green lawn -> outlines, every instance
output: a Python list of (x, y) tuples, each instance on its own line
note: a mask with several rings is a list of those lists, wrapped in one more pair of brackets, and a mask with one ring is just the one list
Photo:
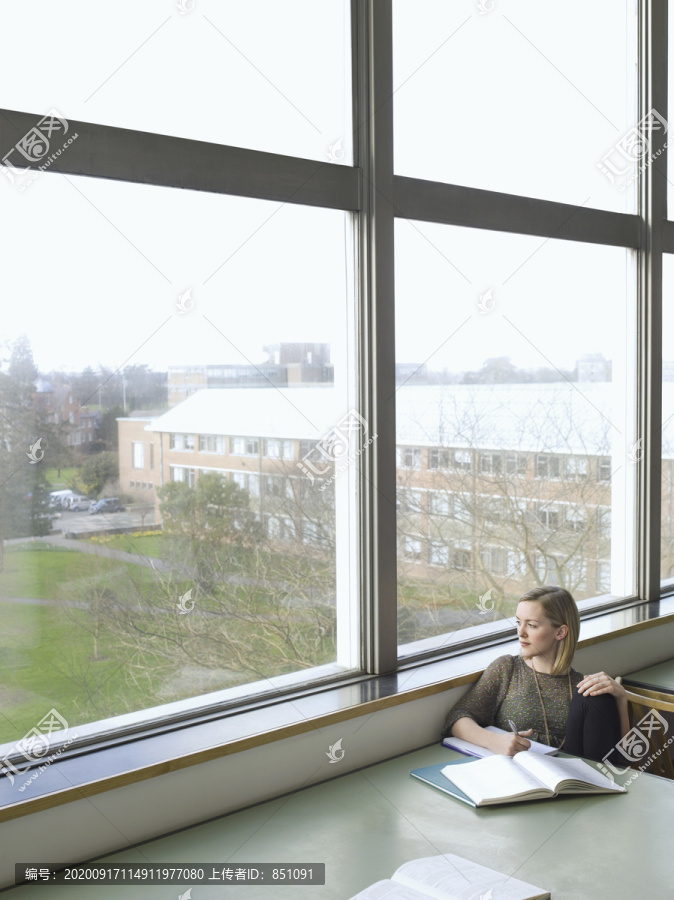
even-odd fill
[[(266, 589), (227, 583), (215, 590), (231, 597), (239, 596), (243, 617), (223, 620), (219, 600), (202, 595), (193, 618), (180, 618), (173, 603), (193, 585), (179, 572), (171, 577), (169, 589), (159, 584), (159, 576), (152, 568), (38, 542), (6, 546), (0, 581), (0, 606), (4, 622), (0, 634), (0, 660), (3, 664), (0, 679), (0, 743), (19, 740), (53, 708), (76, 730), (77, 725), (259, 679), (259, 675), (240, 670), (227, 652), (227, 644), (220, 630), (224, 627), (236, 645), (246, 649), (244, 658), (255, 652), (264, 671), (271, 675), (298, 668), (285, 659), (288, 636), (310, 648), (316, 643), (316, 625), (309, 610), (284, 608)], [(111, 627), (105, 613), (116, 610), (114, 598), (127, 603), (131, 581), (143, 595), (152, 583), (153, 615), (139, 614), (137, 606), (128, 615), (134, 626)], [(103, 545), (152, 556), (160, 556), (162, 535), (118, 535)], [(334, 659), (334, 642), (327, 637), (319, 642), (317, 664)], [(97, 596), (103, 615), (97, 617), (94, 608), (78, 608)], [(281, 629), (264, 628), (273, 619)], [(209, 609), (221, 617), (204, 618)], [(92, 584), (100, 591), (92, 595)]]
[[(146, 705), (144, 692), (128, 684), (125, 669), (130, 660), (117, 639), (104, 633), (99, 636), (98, 658), (94, 659), (94, 642), (89, 611), (69, 605), (69, 588), (72, 588), (72, 602), (78, 602), (77, 585), (83, 579), (101, 575), (113, 585), (130, 565), (40, 543), (5, 548), (4, 570), (0, 574), (0, 605), (3, 627), (0, 631), (0, 643), (2, 716), (0, 720), (0, 743), (19, 739), (53, 707), (72, 725)], [(152, 571), (131, 566), (135, 574), (145, 580), (152, 577)], [(12, 601), (18, 598), (51, 601), (50, 605)], [(115, 703), (115, 696), (125, 701)]]
[(98, 544), (105, 547), (153, 558), (160, 558), (162, 554), (162, 548), (164, 539), (162, 535), (149, 533), (140, 535), (132, 534), (106, 535), (89, 539), (89, 542)]
[(60, 477), (56, 468), (50, 468), (46, 470), (45, 475), (46, 479), (52, 487), (52, 490), (67, 489), (72, 487), (73, 481), (79, 470), (77, 467), (70, 467), (60, 469)]

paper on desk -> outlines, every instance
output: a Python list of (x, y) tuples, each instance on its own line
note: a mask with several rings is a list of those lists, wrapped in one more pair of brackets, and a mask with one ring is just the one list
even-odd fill
[[(443, 740), (443, 745), (451, 749), (455, 749), (466, 754), (482, 757), (497, 755), (486, 748), (450, 735)], [(558, 749), (536, 741), (532, 741), (529, 750), (547, 755), (557, 755)], [(487, 726), (486, 729), (492, 733), (503, 734), (509, 733), (504, 730), (495, 726)]]

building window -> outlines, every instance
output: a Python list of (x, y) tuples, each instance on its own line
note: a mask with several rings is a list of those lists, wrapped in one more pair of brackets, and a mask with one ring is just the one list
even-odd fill
[(190, 451), (194, 449), (194, 435), (190, 434), (170, 434), (170, 449), (180, 451)]
[(230, 454), (237, 456), (259, 456), (259, 443), (257, 439), (241, 437), (234, 437), (230, 439)]
[(453, 504), (451, 495), (447, 492), (443, 491), (429, 491), (428, 495), (429, 513), (435, 516), (449, 516), (453, 509)]
[(405, 536), (403, 542), (403, 556), (405, 560), (417, 562), (421, 560), (422, 554), (422, 542), (421, 540)]
[(454, 450), (452, 461), (453, 469), (457, 471), (471, 472), (472, 462), (471, 452), (467, 450)]
[(217, 453), (221, 454), (225, 452), (225, 439), (223, 436), (207, 435), (199, 435), (199, 452)]
[(428, 452), (428, 468), (434, 470), (445, 470), (449, 469), (450, 461), (450, 456), (449, 451), (445, 449), (431, 448)]
[(286, 515), (276, 515), (274, 516), (269, 516), (267, 520), (267, 534), (269, 538), (288, 541), (296, 539), (297, 535), (295, 524), (292, 518)]
[(429, 562), (431, 565), (444, 566), (448, 566), (449, 562), (449, 548), (447, 545), (437, 541), (429, 541)]
[(451, 553), (451, 563), (454, 569), (462, 571), (469, 571), (471, 566), (470, 559), (470, 550), (460, 546), (452, 548)]
[(264, 456), (273, 459), (292, 459), (294, 455), (294, 442), (290, 440), (270, 439), (264, 440)]
[(503, 455), (500, 453), (481, 453), (479, 457), (480, 473), (482, 475), (497, 476), (502, 474), (503, 468)]
[(601, 458), (598, 462), (598, 481), (610, 481), (612, 474), (612, 463), (610, 458)]
[(182, 482), (186, 484), (190, 487), (195, 487), (195, 470), (192, 468), (176, 466), (171, 466), (171, 480), (175, 482)]
[(482, 564), (487, 571), (496, 575), (506, 575), (508, 571), (508, 551), (499, 547), (490, 546), (484, 547), (480, 550), (480, 557)]
[(559, 529), (563, 521), (558, 507), (539, 503), (535, 504), (535, 513), (537, 521), (547, 529), (555, 530)]
[(132, 444), (132, 467), (138, 469), (144, 469), (144, 447), (143, 442), (134, 441)]
[(546, 454), (538, 454), (536, 457), (536, 477), (540, 479), (557, 479), (563, 476), (563, 466), (562, 459), (558, 456)]
[(418, 469), (420, 465), (421, 452), (420, 448), (404, 447), (398, 447), (397, 449), (398, 467), (408, 469)]
[(423, 500), (424, 494), (421, 490), (405, 488), (398, 488), (398, 508), (401, 512), (412, 513), (418, 513), (423, 511)]
[(568, 478), (578, 480), (584, 480), (587, 478), (588, 466), (588, 461), (587, 457), (581, 456), (572, 456), (567, 458), (566, 463), (566, 474)]
[(526, 474), (526, 455), (521, 453), (506, 453), (506, 473), (509, 475), (522, 476)]

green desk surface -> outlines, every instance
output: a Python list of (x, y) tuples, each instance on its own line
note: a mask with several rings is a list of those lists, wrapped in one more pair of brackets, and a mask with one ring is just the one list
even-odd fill
[[(191, 900), (230, 897), (240, 900), (345, 900), (374, 881), (389, 877), (399, 865), (410, 859), (450, 852), (547, 889), (555, 900), (633, 900), (640, 897), (671, 897), (674, 872), (671, 835), (674, 822), (674, 782), (642, 773), (629, 785), (627, 795), (568, 797), (475, 810), (412, 778), (408, 770), (456, 758), (460, 755), (438, 745), (411, 753), (259, 805), (101, 859), (98, 865), (214, 862), (326, 863), (326, 886), (193, 886)], [(171, 886), (146, 887), (25, 885), (8, 892), (15, 900), (93, 898), (97, 900), (145, 900), (177, 898), (185, 889)], [(615, 776), (622, 784), (629, 776)], [(226, 791), (226, 783), (213, 788)]]
[(663, 692), (674, 693), (674, 659), (633, 672), (623, 677), (623, 684), (628, 685), (640, 686)]

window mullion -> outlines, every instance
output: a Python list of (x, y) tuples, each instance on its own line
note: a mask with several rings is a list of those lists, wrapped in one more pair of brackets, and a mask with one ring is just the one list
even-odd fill
[[(660, 593), (660, 530), (662, 429), (662, 262), (664, 222), (666, 218), (667, 154), (654, 155), (663, 148), (667, 136), (654, 128), (651, 133), (651, 162), (642, 172), (640, 188), (640, 210), (644, 232), (639, 269), (639, 434), (646, 436), (639, 482), (639, 510), (638, 549), (639, 595), (653, 603), (657, 603)], [(640, 57), (640, 120), (653, 109), (667, 114), (667, 28), (668, 4), (642, 0), (640, 7), (639, 53)]]
[(364, 665), (367, 671), (377, 673), (393, 670), (397, 664), (396, 511), (394, 269), (392, 46), (392, 0), (355, 0), (354, 19), (357, 30), (354, 119), (355, 160), (363, 175), (363, 195), (359, 234), (360, 242), (361, 344), (363, 407), (372, 435), (377, 435), (363, 467), (364, 609)]

